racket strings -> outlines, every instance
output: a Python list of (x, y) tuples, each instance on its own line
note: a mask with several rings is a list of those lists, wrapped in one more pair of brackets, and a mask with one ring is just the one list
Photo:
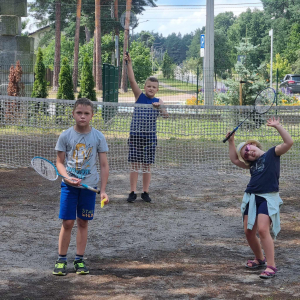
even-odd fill
[(266, 89), (258, 95), (255, 101), (255, 111), (260, 114), (266, 113), (272, 106), (275, 100), (275, 94), (273, 89), (269, 88), (267, 89)]
[(56, 180), (58, 176), (55, 169), (54, 165), (51, 163), (43, 159), (39, 158), (34, 158), (31, 162), (32, 166), (35, 170), (37, 172), (42, 176), (47, 179), (52, 181)]

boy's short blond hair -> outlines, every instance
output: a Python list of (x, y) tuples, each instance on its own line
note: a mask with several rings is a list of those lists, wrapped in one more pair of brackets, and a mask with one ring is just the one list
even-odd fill
[(147, 78), (145, 82), (145, 86), (147, 82), (148, 81), (153, 82), (157, 82), (159, 86), (159, 82), (157, 78), (153, 76), (151, 76)]
[(90, 106), (92, 110), (92, 113), (94, 113), (94, 106), (93, 102), (89, 99), (87, 98), (80, 98), (75, 102), (74, 106), (73, 111), (77, 108), (77, 106), (81, 105)]

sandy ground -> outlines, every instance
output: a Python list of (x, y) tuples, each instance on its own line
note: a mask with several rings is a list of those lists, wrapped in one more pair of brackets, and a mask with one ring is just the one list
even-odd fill
[(153, 174), (150, 196), (154, 199), (152, 204), (143, 202), (140, 198), (133, 204), (126, 203), (129, 186), (128, 174), (111, 174), (107, 190), (110, 197), (110, 204), (101, 209), (98, 202), (95, 219), (90, 222), (88, 243), (85, 255), (86, 262), (90, 269), (90, 275), (82, 276), (75, 274), (72, 264), (75, 254), (76, 227), (74, 230), (68, 254), (68, 274), (64, 277), (53, 276), (52, 272), (57, 255), (57, 242), (61, 223), (58, 218), (60, 181), (50, 182), (36, 174), (32, 169), (0, 169), (0, 186), (1, 230), (0, 299), (7, 299), (123, 299), (148, 299), (300, 299), (300, 214), (300, 204), (298, 194), (300, 183), (289, 180), (281, 181), (281, 195), (284, 201), (281, 215), (282, 229), (275, 243), (276, 259), (279, 270), (278, 276), (269, 280), (263, 280), (258, 277), (260, 270), (249, 270), (245, 268), (245, 262), (253, 257), (244, 237), (240, 212), (240, 201), (249, 177), (245, 175), (232, 177), (208, 172), (197, 178), (183, 178)]

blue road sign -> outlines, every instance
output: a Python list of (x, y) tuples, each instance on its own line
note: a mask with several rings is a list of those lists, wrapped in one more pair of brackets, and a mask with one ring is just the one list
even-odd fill
[(205, 34), (201, 34), (200, 41), (201, 48), (205, 48)]

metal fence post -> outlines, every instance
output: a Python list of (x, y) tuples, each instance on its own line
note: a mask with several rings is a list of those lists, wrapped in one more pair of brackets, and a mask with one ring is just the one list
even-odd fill
[(199, 66), (197, 66), (197, 93), (196, 91), (197, 103), (196, 101), (197, 105), (199, 104), (198, 100), (199, 92), (199, 87), (198, 83), (199, 77)]

